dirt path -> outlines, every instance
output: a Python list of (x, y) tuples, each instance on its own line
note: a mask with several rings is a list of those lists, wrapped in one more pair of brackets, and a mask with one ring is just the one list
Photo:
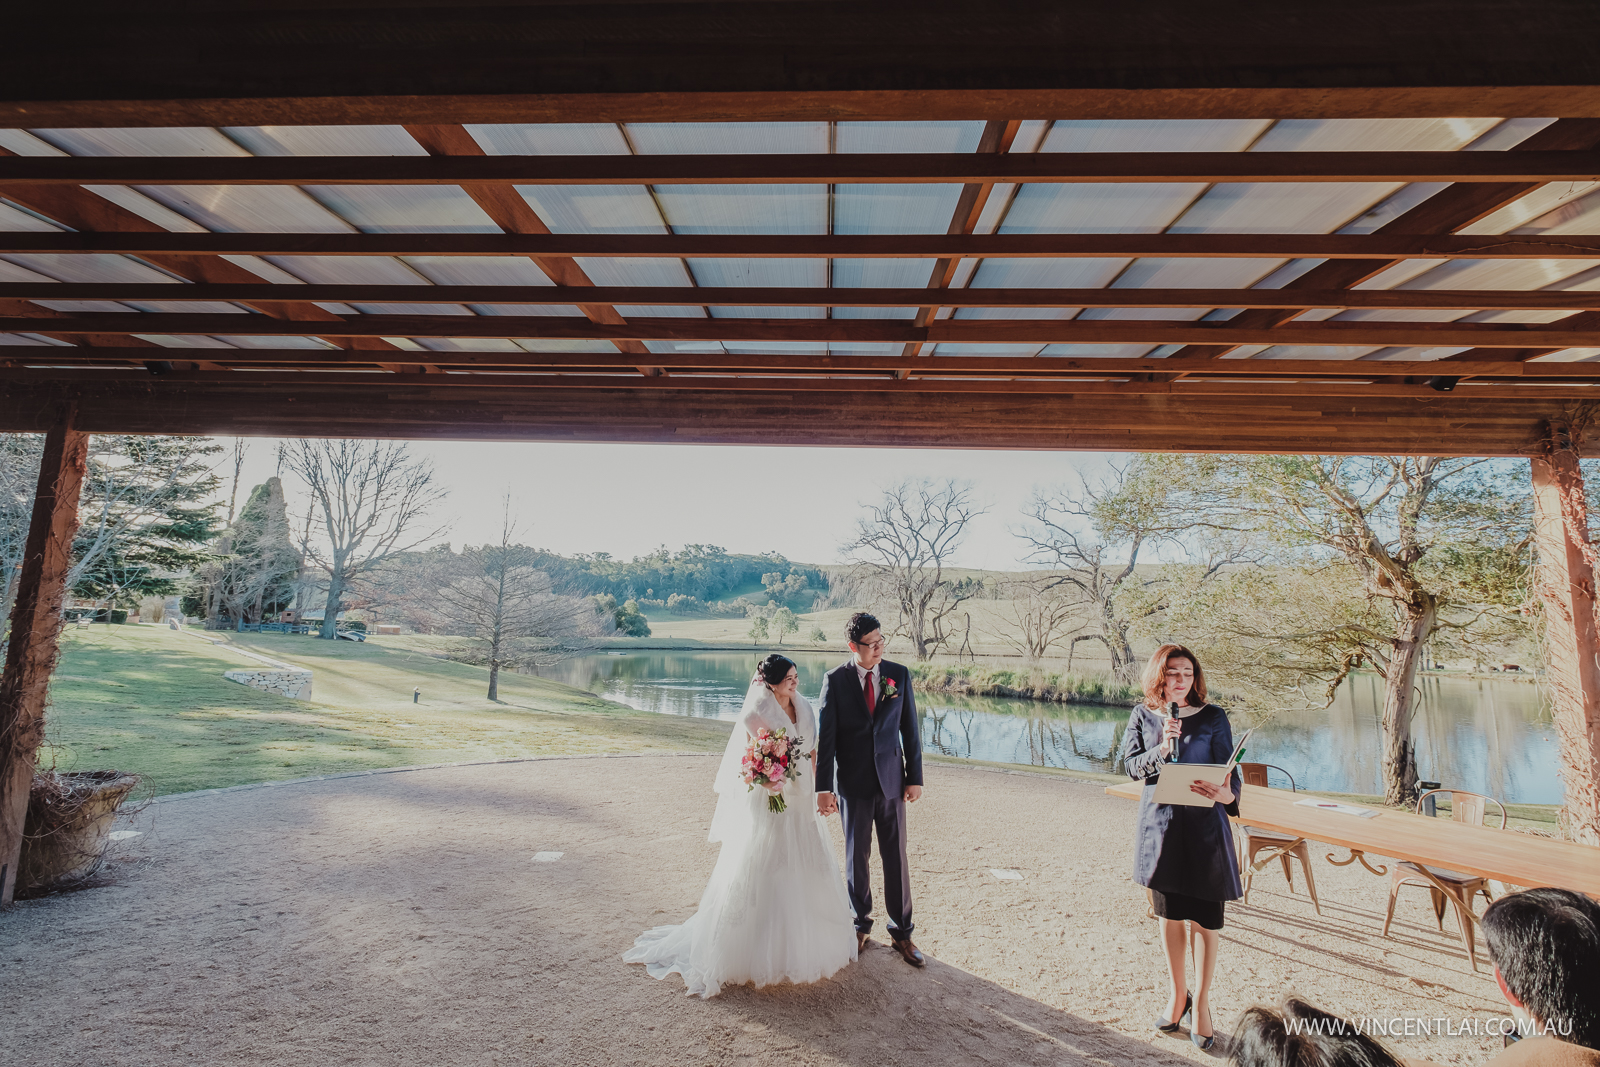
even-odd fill
[[(677, 978), (658, 983), (617, 958), (641, 929), (690, 914), (716, 855), (704, 838), (712, 806), (710, 756), (557, 759), (371, 775), (165, 799), (140, 821), (148, 833), (128, 844), (114, 885), (22, 904), (0, 918), (0, 1058), (9, 1065), (314, 1064), (806, 1065), (1171, 1064), (1206, 1059), (1185, 1040), (1152, 1033), (1163, 966), (1142, 891), (1128, 877), (1135, 806), (1082, 782), (930, 764), (929, 792), (910, 817), (918, 941), (933, 961), (919, 973), (879, 946), (836, 980), (807, 988), (734, 989), (707, 1003), (685, 996)], [(1251, 906), (1231, 906), (1215, 996), (1220, 1030), (1245, 1007), (1289, 989), (1350, 1015), (1484, 1017), (1503, 1013), (1491, 977), (1472, 973), (1454, 939), (1437, 934), (1423, 891), (1403, 898), (1393, 940), (1379, 939), (1387, 882), (1318, 862), (1322, 918), (1272, 870), (1259, 877)], [(1448, 1063), (1480, 1063), (1492, 1049), (1486, 1039), (1436, 1037), (1394, 1042), (1405, 1053)], [(1019, 869), (1022, 881), (998, 881), (990, 868)]]

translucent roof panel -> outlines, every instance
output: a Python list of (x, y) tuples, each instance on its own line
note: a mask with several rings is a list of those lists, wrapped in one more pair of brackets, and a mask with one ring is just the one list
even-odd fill
[(719, 286), (769, 286), (819, 288), (827, 285), (827, 262), (819, 259), (719, 259), (689, 259), (689, 267), (704, 293), (714, 317), (727, 318), (821, 318), (826, 316), (826, 309), (819, 307), (715, 307), (715, 288)]
[(269, 262), (306, 282), (318, 284), (429, 284), (427, 280), (400, 260), (388, 257), (298, 256), (269, 256)]
[(848, 184), (835, 186), (833, 230), (836, 234), (862, 235), (879, 234), (944, 234), (948, 232), (963, 188), (960, 184), (922, 184), (912, 185)]
[(0, 128), (0, 147), (20, 156), (59, 156), (69, 154), (26, 130), (11, 128)]
[(134, 282), (141, 283), (174, 281), (171, 276), (151, 266), (124, 256), (101, 254), (28, 254), (0, 256), (0, 258), (58, 281), (84, 283)]
[[(999, 233), (1156, 233), (1165, 229), (1207, 189), (1201, 183), (1046, 184), (1025, 184), (1015, 196)], [(1057, 121), (1040, 147), (1045, 152), (1242, 151), (1260, 136), (1268, 124), (1259, 120), (1209, 121)]]
[(1043, 346), (1036, 344), (943, 343), (933, 347), (933, 355), (954, 356), (1032, 356), (1038, 354)]
[[(616, 354), (618, 350), (611, 342), (602, 340), (523, 339), (513, 339), (513, 343), (520, 349), (530, 352), (577, 352), (607, 354)], [(476, 343), (471, 339), (467, 339), (462, 343)]]
[[(936, 260), (850, 258), (833, 260), (831, 266), (831, 285), (836, 288), (925, 288), (929, 283)], [(837, 307), (832, 310), (832, 318), (883, 318), (906, 319), (915, 318), (916, 307), (894, 308), (867, 308)]]
[(323, 206), (361, 231), (372, 233), (501, 233), (500, 229), (467, 193), (458, 187), (446, 185), (415, 185), (411, 186), (307, 186), (305, 192)]
[(313, 337), (257, 336), (220, 336), (216, 338), (233, 347), (256, 349), (334, 350), (338, 347), (327, 341)]
[[(1333, 183), (1220, 183), (1211, 189), (1172, 227), (1173, 232), (1294, 233), (1328, 233), (1343, 226), (1401, 187), (1399, 183)], [(1457, 150), (1498, 124), (1499, 119), (1356, 119), (1280, 120), (1254, 143), (1252, 151), (1338, 151)]]
[(625, 136), (639, 154), (758, 154), (765, 153), (826, 154), (829, 150), (829, 124), (824, 122), (761, 123), (757, 122), (720, 123), (686, 122), (682, 123), (627, 123), (623, 128)]
[(405, 257), (404, 261), (426, 279), (437, 284), (460, 285), (489, 285), (554, 286), (554, 282), (532, 261), (523, 257), (486, 257), (441, 256), (437, 257)]
[(253, 155), (395, 156), (422, 156), (428, 154), (400, 125), (361, 125), (357, 126), (302, 126), (222, 127), (221, 132)]
[(1144, 358), (1152, 353), (1152, 346), (1145, 344), (1127, 344), (1123, 345), (1103, 344), (1052, 344), (1041, 349), (1037, 354), (1042, 357), (1097, 358)]
[(977, 151), (985, 126), (983, 121), (907, 121), (903, 122), (839, 122), (835, 134), (835, 151), (842, 153), (969, 153)]
[(237, 156), (252, 154), (212, 127), (179, 127), (170, 128), (35, 129), (31, 131), (35, 136), (70, 155), (79, 156)]
[(656, 187), (655, 197), (666, 220), (674, 233), (690, 235), (723, 234), (826, 234), (828, 224), (828, 191), (825, 185), (666, 185)]
[(8, 203), (0, 201), (0, 231), (17, 232), (59, 232), (62, 228)]
[(1110, 283), (1130, 262), (1124, 259), (1046, 259), (1040, 258), (1018, 259), (994, 258), (983, 260), (971, 282), (971, 287), (1002, 288), (1100, 288)]
[(855, 343), (833, 342), (827, 346), (827, 353), (837, 355), (872, 356), (886, 356), (899, 355), (903, 350), (904, 345), (881, 343)]
[(502, 316), (548, 316), (581, 317), (584, 313), (575, 305), (543, 305), (474, 304), (468, 306), (474, 314)]
[(630, 148), (619, 126), (613, 123), (575, 123), (571, 124), (472, 124), (465, 127), (488, 155), (573, 155), (630, 154)]
[(517, 186), (518, 190), (553, 233), (666, 233), (667, 229), (649, 191), (642, 186)]
[(321, 205), (304, 190), (289, 186), (235, 186), (138, 186), (138, 192), (204, 228), (219, 232), (282, 233), (355, 233), (356, 227)]
[[(683, 261), (675, 258), (581, 258), (574, 260), (597, 286), (655, 286), (692, 287), (694, 283)], [(659, 306), (629, 306), (616, 308), (625, 317), (704, 317), (705, 312), (693, 306), (663, 305)]]

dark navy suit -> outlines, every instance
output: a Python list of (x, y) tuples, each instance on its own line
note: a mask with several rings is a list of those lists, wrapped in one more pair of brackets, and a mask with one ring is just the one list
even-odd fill
[[(853, 659), (829, 672), (826, 677), (818, 710), (817, 791), (835, 793), (839, 802), (848, 859), (848, 889), (859, 933), (870, 933), (872, 902), (868, 869), (873, 832), (876, 828), (885, 882), (885, 905), (893, 938), (910, 939), (913, 927), (905, 832), (905, 786), (923, 784), (921, 744), (910, 674), (905, 666), (881, 660), (876, 707), (870, 715)], [(889, 680), (894, 683), (894, 695), (886, 695)]]

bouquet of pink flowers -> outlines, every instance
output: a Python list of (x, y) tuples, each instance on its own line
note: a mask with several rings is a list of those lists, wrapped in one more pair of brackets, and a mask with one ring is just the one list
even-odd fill
[(746, 751), (741, 764), (741, 780), (747, 783), (747, 789), (752, 790), (758, 786), (768, 791), (768, 807), (771, 812), (778, 813), (785, 811), (787, 806), (782, 791), (788, 781), (800, 778), (801, 737), (789, 737), (786, 730), (781, 728), (774, 732), (762, 727), (757, 732)]

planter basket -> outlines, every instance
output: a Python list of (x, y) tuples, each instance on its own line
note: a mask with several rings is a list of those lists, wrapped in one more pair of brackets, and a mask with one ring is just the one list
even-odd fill
[(140, 781), (139, 776), (118, 771), (89, 771), (85, 772), (36, 774), (32, 783), (15, 888), (17, 897), (34, 896), (78, 885), (92, 877), (100, 867), (109, 846), (114, 813)]

